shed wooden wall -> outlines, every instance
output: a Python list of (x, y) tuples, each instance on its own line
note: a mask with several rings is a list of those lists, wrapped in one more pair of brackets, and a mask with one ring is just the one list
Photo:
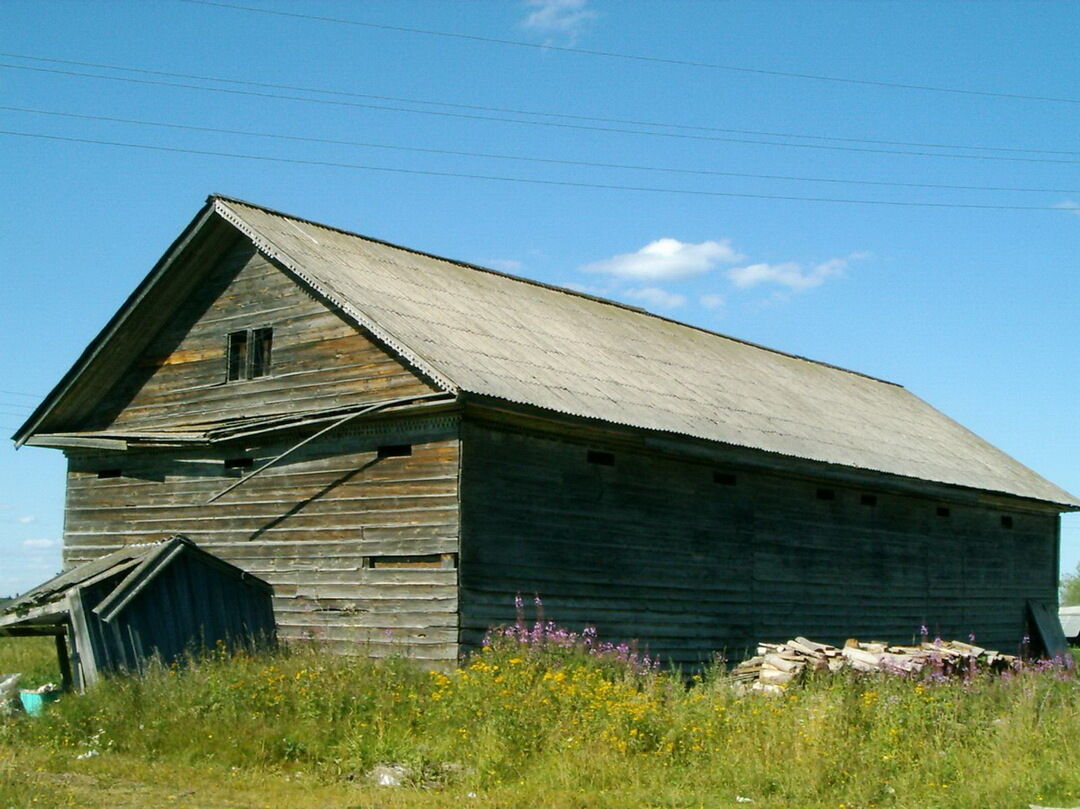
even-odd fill
[[(594, 623), (603, 639), (640, 641), (662, 659), (694, 665), (720, 650), (733, 657), (758, 640), (784, 640), (799, 634), (830, 643), (853, 637), (909, 642), (925, 623), (933, 634), (964, 639), (973, 632), (979, 642), (1014, 651), (1023, 633), (1025, 599), (1056, 600), (1056, 515), (1012, 511), (1014, 529), (1003, 529), (997, 509), (859, 488), (772, 473), (732, 470), (616, 444), (589, 444), (488, 422), (466, 424), (463, 430), (461, 604), (462, 639), (466, 646), (477, 643), (487, 626), (514, 620), (514, 594), (541, 594), (547, 617), (575, 627)], [(589, 448), (614, 452), (614, 467), (587, 463)], [(713, 482), (716, 470), (735, 473), (736, 485)], [(818, 488), (833, 489), (835, 500), (818, 499)], [(877, 505), (862, 504), (863, 494), (874, 494)], [(951, 509), (948, 518), (936, 515), (939, 504)]]
[[(134, 600), (110, 622), (103, 621), (92, 610), (129, 574), (129, 570), (81, 589), (76, 596), (80, 601), (84, 632), (76, 631), (74, 650), (82, 670), (82, 681), (89, 685), (99, 674), (142, 670), (155, 655), (161, 662), (170, 663), (196, 648), (214, 649), (218, 642), (241, 646), (265, 643), (273, 638), (274, 622), (265, 588), (238, 581), (236, 574), (227, 574), (186, 554), (181, 554), (170, 562)], [(94, 661), (86, 660), (91, 653)]]
[[(183, 532), (203, 548), (272, 583), (279, 636), (287, 640), (316, 639), (342, 651), (373, 654), (406, 653), (423, 660), (450, 660), (457, 655), (457, 569), (369, 567), (371, 560), (387, 556), (453, 554), (458, 552), (458, 429), (456, 416), (446, 415), (380, 421), (378, 425), (346, 427), (312, 443), (209, 506), (204, 502), (247, 470), (225, 470), (223, 460), (246, 455), (259, 465), (295, 443), (304, 434), (285, 435), (256, 447), (73, 453), (69, 457), (65, 531), (65, 565), (83, 562), (125, 544), (156, 540)], [(378, 445), (412, 444), (412, 456), (377, 458)], [(120, 469), (121, 477), (98, 479), (100, 469)]]
[[(434, 391), (434, 387), (310, 294), (301, 285), (262, 256), (247, 240), (239, 238), (210, 266), (205, 279), (189, 297), (170, 314), (136, 363), (84, 424), (70, 428), (158, 429), (250, 417), (302, 412), (353, 405)], [(268, 377), (226, 382), (226, 335), (232, 331), (273, 326), (272, 372)]]

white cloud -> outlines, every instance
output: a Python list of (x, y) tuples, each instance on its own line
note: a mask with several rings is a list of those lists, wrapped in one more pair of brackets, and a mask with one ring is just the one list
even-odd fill
[(526, 0), (526, 4), (531, 10), (521, 24), (525, 28), (547, 36), (549, 45), (557, 35), (572, 45), (583, 32), (586, 25), (598, 16), (594, 10), (587, 8), (588, 0)]
[(17, 518), (17, 522), (21, 524), (29, 524), (34, 522), (36, 518), (31, 515), (25, 515)]
[(1057, 203), (1054, 207), (1070, 212), (1076, 215), (1080, 215), (1080, 202), (1071, 199)]
[(486, 262), (491, 268), (510, 273), (518, 271), (522, 269), (524, 265), (521, 261), (509, 259), (504, 260), (500, 259), (493, 259)]
[(625, 292), (626, 297), (643, 302), (648, 306), (658, 309), (673, 309), (682, 306), (687, 301), (684, 296), (676, 293), (672, 293), (657, 287), (647, 287), (643, 288), (630, 289)]
[(25, 539), (22, 543), (22, 547), (29, 548), (40, 549), (53, 547), (58, 544), (57, 540), (46, 538)]
[(723, 308), (726, 299), (721, 295), (717, 294), (705, 294), (700, 297), (699, 301), (702, 307), (711, 310), (717, 310)]
[(844, 257), (834, 258), (806, 268), (795, 262), (787, 262), (776, 264), (760, 263), (730, 269), (727, 274), (736, 287), (746, 288), (764, 283), (778, 284), (795, 293), (819, 286), (829, 279), (842, 275), (851, 261), (866, 258), (867, 253), (854, 253)]
[(731, 246), (729, 241), (706, 241), (695, 244), (682, 242), (672, 238), (661, 238), (646, 245), (635, 252), (616, 255), (610, 258), (584, 265), (581, 269), (587, 272), (608, 274), (630, 280), (672, 280), (700, 275), (709, 272), (718, 264), (735, 262), (743, 258)]

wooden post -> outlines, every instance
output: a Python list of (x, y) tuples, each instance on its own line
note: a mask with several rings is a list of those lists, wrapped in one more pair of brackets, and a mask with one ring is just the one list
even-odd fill
[(73, 684), (70, 661), (66, 641), (66, 637), (64, 633), (58, 633), (54, 637), (61, 677), (61, 685), (64, 692), (68, 692), (72, 690)]

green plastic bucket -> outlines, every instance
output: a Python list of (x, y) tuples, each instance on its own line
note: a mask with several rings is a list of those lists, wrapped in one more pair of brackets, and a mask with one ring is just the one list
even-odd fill
[(60, 692), (56, 691), (41, 693), (25, 690), (20, 692), (20, 701), (27, 714), (34, 716), (40, 715), (44, 710), (44, 706), (48, 703), (56, 701), (60, 697)]

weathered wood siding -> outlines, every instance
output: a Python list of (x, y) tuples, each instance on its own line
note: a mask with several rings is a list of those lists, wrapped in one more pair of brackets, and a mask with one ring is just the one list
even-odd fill
[(100, 674), (143, 670), (153, 656), (170, 664), (198, 645), (213, 650), (218, 643), (240, 646), (264, 644), (274, 638), (274, 622), (269, 598), (263, 586), (255, 587), (237, 580), (235, 573), (226, 574), (184, 553), (169, 563), (132, 602), (108, 623), (92, 611), (130, 574), (128, 570), (80, 589), (76, 597), (80, 599), (81, 613), (74, 639), (82, 683), (88, 684)]
[[(462, 640), (476, 645), (487, 626), (514, 621), (514, 594), (542, 596), (546, 617), (573, 626), (596, 624), (603, 639), (637, 640), (662, 659), (693, 665), (720, 651), (735, 657), (756, 640), (784, 640), (800, 634), (822, 641), (841, 642), (850, 636), (909, 642), (924, 623), (932, 633), (963, 639), (973, 632), (978, 641), (1013, 651), (1024, 631), (1025, 599), (1055, 600), (1056, 515), (1012, 511), (1013, 529), (1002, 527), (1000, 510), (767, 473), (736, 470), (619, 445), (588, 444), (486, 423), (469, 423), (463, 428), (461, 602)], [(588, 449), (613, 452), (613, 466), (587, 462)], [(714, 481), (716, 471), (735, 474), (735, 484)], [(821, 488), (832, 490), (833, 500), (818, 497)], [(938, 516), (937, 506), (949, 507), (949, 516)]]
[[(213, 265), (200, 287), (170, 314), (137, 363), (95, 411), (85, 427), (142, 430), (215, 422), (240, 418), (312, 411), (429, 392), (435, 388), (317, 299), (260, 254), (246, 240), (238, 239)], [(268, 377), (226, 382), (226, 336), (231, 332), (268, 326), (273, 328), (272, 368)]]
[[(458, 429), (455, 415), (431, 416), (344, 428), (327, 434), (212, 504), (205, 501), (249, 470), (224, 468), (225, 459), (249, 456), (257, 466), (297, 442), (304, 433), (292, 433), (251, 448), (169, 449), (69, 454), (64, 556), (66, 565), (85, 561), (124, 544), (151, 541), (182, 532), (204, 548), (272, 583), (280, 638), (315, 639), (346, 652), (374, 654), (405, 653), (424, 660), (453, 660), (457, 652), (457, 571), (454, 564), (458, 548)], [(442, 567), (393, 566), (395, 558), (449, 554)], [(412, 445), (410, 456), (378, 458), (379, 445)], [(101, 469), (120, 470), (120, 477), (98, 478)]]

